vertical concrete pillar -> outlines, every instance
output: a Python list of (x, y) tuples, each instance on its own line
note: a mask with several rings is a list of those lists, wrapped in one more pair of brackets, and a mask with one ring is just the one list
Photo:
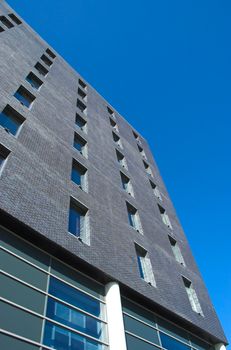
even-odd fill
[(215, 345), (215, 350), (226, 350), (226, 346), (222, 343), (219, 343)]
[(120, 294), (120, 290), (119, 286), (117, 282), (111, 282), (106, 285), (106, 305), (107, 311), (108, 329), (108, 333), (110, 350), (127, 350), (126, 343), (124, 327), (122, 311), (121, 299)]

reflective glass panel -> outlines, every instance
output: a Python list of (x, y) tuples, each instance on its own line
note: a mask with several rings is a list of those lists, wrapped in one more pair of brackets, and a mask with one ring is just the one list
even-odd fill
[(80, 186), (81, 184), (81, 175), (79, 171), (76, 167), (73, 167), (72, 170), (71, 178), (73, 182), (74, 182), (78, 185)]
[[(127, 348), (129, 350), (159, 350), (159, 348), (140, 339), (135, 337), (128, 334), (126, 334), (126, 338)], [(174, 350), (176, 349), (171, 349)]]
[(0, 153), (0, 169), (5, 159), (5, 157), (3, 157)]
[(29, 107), (31, 103), (31, 102), (30, 99), (29, 101), (27, 97), (23, 95), (19, 92), (16, 92), (14, 95), (24, 106)]
[(139, 270), (141, 278), (144, 279), (144, 274), (142, 264), (141, 258), (142, 259), (140, 255), (137, 254), (137, 258)]
[(83, 128), (84, 127), (86, 123), (82, 118), (78, 117), (76, 117), (76, 125), (81, 128)]
[(53, 277), (52, 276), (50, 280), (49, 293), (51, 294), (62, 300), (67, 302), (95, 316), (100, 317), (101, 312), (100, 301), (99, 301), (72, 287), (58, 280)]
[(134, 215), (132, 213), (128, 212), (128, 216), (129, 224), (133, 227), (135, 227), (134, 222)]
[(30, 83), (31, 86), (36, 89), (39, 89), (42, 84), (42, 80), (41, 82), (33, 73), (31, 73), (26, 77), (26, 81), (29, 83)]
[(172, 338), (162, 333), (160, 333), (160, 336), (162, 344), (163, 347), (168, 350), (190, 350), (190, 347), (182, 343), (181, 343), (175, 339)]
[(79, 212), (74, 207), (70, 207), (69, 218), (69, 232), (76, 236), (80, 236), (80, 222), (81, 216)]
[(20, 125), (21, 124), (19, 120), (13, 116), (8, 115), (2, 112), (1, 114), (0, 112), (0, 125), (5, 128), (8, 129), (11, 134), (16, 135), (18, 129)]
[(136, 320), (133, 318), (126, 315), (124, 315), (124, 323), (126, 331), (128, 331), (134, 334), (151, 342), (159, 345), (159, 341), (157, 331), (149, 326)]
[(84, 145), (83, 144), (80, 140), (81, 139), (79, 139), (75, 137), (74, 142), (74, 147), (80, 152), (81, 152)]
[(70, 331), (66, 329), (51, 323), (51, 322), (46, 321), (45, 327), (44, 338), (43, 342), (46, 345), (56, 349), (57, 350), (106, 350), (106, 348), (100, 344), (93, 340), (87, 338), (83, 336)]
[(89, 335), (97, 339), (103, 339), (103, 330), (104, 324), (96, 319), (81, 312), (59, 302), (49, 297), (47, 308), (47, 317), (55, 320), (56, 321), (75, 329), (81, 332)]

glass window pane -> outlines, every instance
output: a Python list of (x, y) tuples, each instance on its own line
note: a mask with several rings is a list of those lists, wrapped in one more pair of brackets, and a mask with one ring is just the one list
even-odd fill
[(141, 278), (145, 279), (144, 278), (144, 274), (142, 264), (141, 258), (142, 260), (141, 256), (137, 255), (137, 258), (139, 270)]
[(83, 145), (79, 139), (75, 138), (74, 141), (74, 146), (80, 153), (82, 151)]
[(0, 112), (0, 125), (5, 128), (9, 130), (11, 134), (16, 135), (18, 129), (20, 125), (20, 123), (15, 117), (7, 115), (6, 114), (2, 112), (1, 114)]
[(129, 224), (133, 227), (134, 227), (133, 219), (133, 215), (129, 212), (128, 213)]
[(49, 293), (57, 297), (62, 300), (67, 302), (95, 316), (100, 317), (101, 311), (100, 303), (99, 301), (72, 287), (67, 285), (64, 283), (52, 277), (50, 281)]
[(5, 157), (3, 157), (0, 153), (0, 167), (1, 167), (5, 159)]
[(77, 118), (79, 119), (76, 119), (76, 123), (78, 127), (79, 126), (81, 129), (85, 124), (85, 122), (81, 119)]
[(31, 84), (32, 87), (36, 89), (39, 89), (42, 84), (42, 81), (37, 78), (33, 73), (28, 73), (30, 74), (26, 77), (26, 81)]
[(22, 95), (18, 92), (16, 92), (14, 96), (24, 105), (28, 107), (30, 106), (30, 102), (26, 97)]
[(17, 236), (12, 234), (0, 227), (0, 239), (1, 245), (18, 255), (46, 270), (48, 270), (49, 260), (49, 256), (41, 251), (40, 250), (21, 239)]
[(0, 334), (0, 339), (1, 349), (4, 350), (37, 350), (41, 349), (39, 347), (28, 343), (10, 336), (4, 334)]
[(157, 322), (158, 324), (159, 329), (162, 330), (170, 335), (171, 335), (187, 343), (189, 343), (188, 334), (187, 332), (182, 329), (181, 329), (177, 327), (171, 323), (168, 322), (161, 318), (158, 318)]
[[(66, 265), (64, 265), (56, 259), (52, 259), (51, 266), (51, 272), (63, 280), (66, 281), (72, 285), (100, 299), (104, 300), (105, 290), (104, 286), (98, 283), (97, 282), (87, 278), (86, 276), (79, 273), (79, 272), (72, 268)], [(105, 304), (101, 304), (102, 307)]]
[[(128, 334), (126, 334), (127, 350), (159, 350), (159, 348), (155, 347), (155, 346), (145, 342), (139, 339)], [(174, 350), (176, 349), (171, 349)]]
[(39, 270), (23, 261), (8, 253), (2, 250), (1, 252), (0, 250), (0, 268), (12, 275), (34, 286), (43, 290), (46, 290), (47, 278), (47, 274)]
[(90, 316), (86, 315), (81, 312), (52, 299), (53, 298), (49, 298), (48, 302), (47, 311), (47, 316), (52, 319), (56, 320), (56, 321), (75, 329), (79, 331), (89, 335), (97, 339), (102, 339), (104, 335), (103, 329), (104, 325), (102, 322), (98, 321)]
[(80, 186), (81, 184), (81, 175), (79, 171), (76, 167), (73, 167), (72, 170), (72, 174), (71, 178), (73, 182), (74, 182), (78, 185)]
[(204, 342), (201, 340), (195, 337), (190, 334), (190, 339), (193, 346), (194, 347), (199, 350), (212, 349), (211, 345), (207, 344), (209, 343)]
[(124, 323), (126, 331), (128, 331), (149, 341), (159, 345), (159, 341), (157, 331), (154, 329), (126, 315), (124, 315)]
[(48, 346), (53, 347), (57, 350), (105, 350), (107, 349), (95, 341), (89, 339), (80, 335), (55, 325), (50, 322), (46, 321), (45, 327), (44, 340), (44, 344)]
[(155, 327), (156, 326), (155, 319), (155, 315), (147, 310), (135, 304), (128, 300), (123, 298), (122, 301), (123, 311), (134, 316), (143, 321)]
[(2, 274), (0, 275), (1, 297), (2, 297), (15, 303), (37, 312), (41, 314), (43, 314), (45, 302), (45, 295), (23, 284), (16, 281), (9, 277)]
[(69, 216), (69, 232), (77, 236), (80, 236), (80, 220), (81, 216), (80, 214), (75, 208), (71, 207), (70, 209)]
[(186, 345), (160, 332), (160, 336), (162, 344), (162, 346), (168, 350), (173, 350), (171, 349), (178, 350), (190, 350), (190, 348)]
[(26, 311), (22, 310), (4, 302), (0, 302), (0, 328), (5, 330), (30, 339), (38, 342), (40, 341), (42, 326), (42, 318), (39, 317), (26, 312)]

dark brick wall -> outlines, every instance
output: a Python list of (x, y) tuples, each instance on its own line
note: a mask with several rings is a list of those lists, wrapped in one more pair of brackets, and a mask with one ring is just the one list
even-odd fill
[[(128, 164), (128, 173), (133, 185), (135, 198), (130, 196), (121, 189), (120, 168), (117, 163), (106, 101), (88, 84), (87, 107), (88, 134), (84, 136), (88, 142), (88, 159), (83, 158), (72, 146), (74, 136), (77, 93), (79, 74), (72, 69), (58, 54), (48, 74), (40, 91), (35, 91), (24, 79), (30, 71), (36, 72), (34, 65), (49, 46), (24, 23), (0, 33), (0, 111), (9, 104), (22, 114), (26, 119), (17, 138), (9, 134), (0, 126), (0, 142), (11, 151), (9, 158), (0, 179), (0, 208), (48, 238), (99, 269), (108, 275), (126, 285), (218, 338), (225, 340), (224, 335), (192, 255), (188, 244), (146, 141), (141, 137), (142, 144), (154, 174), (154, 181), (164, 195), (162, 205), (168, 211), (173, 227), (173, 235), (179, 244), (187, 266), (183, 267), (175, 261), (168, 238), (168, 230), (162, 222), (157, 207), (157, 201), (154, 197), (132, 132), (132, 128), (123, 117), (115, 112), (126, 159)], [(87, 246), (68, 233), (68, 214), (70, 195), (90, 209), (91, 245)], [(143, 246), (149, 253), (158, 288), (150, 286), (140, 278), (137, 266), (134, 241)], [(72, 156), (88, 168), (89, 193), (85, 193), (75, 186), (70, 180)], [(200, 316), (192, 311), (183, 285), (181, 274), (191, 280), (198, 295), (205, 317)], [(139, 210), (144, 235), (139, 234), (128, 225), (126, 206), (126, 199)], [(24, 107), (12, 96), (21, 83), (37, 97), (30, 111)], [(13, 11), (3, 2), (0, 6), (0, 14), (7, 14)]]

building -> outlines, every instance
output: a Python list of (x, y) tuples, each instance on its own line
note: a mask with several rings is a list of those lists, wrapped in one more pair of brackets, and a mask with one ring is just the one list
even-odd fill
[(155, 350), (159, 349), (189, 350), (222, 349), (228, 344), (165, 187), (146, 141), (135, 129), (45, 42), (3, 1), (0, 5), (0, 170), (0, 189), (1, 285), (0, 338), (1, 350), (49, 350)]

